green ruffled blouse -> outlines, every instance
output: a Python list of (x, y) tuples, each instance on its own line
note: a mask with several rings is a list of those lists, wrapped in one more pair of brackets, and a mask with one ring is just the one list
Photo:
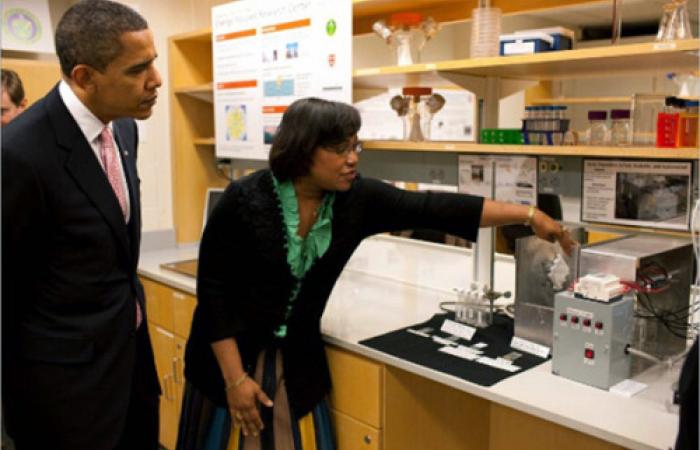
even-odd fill
[[(321, 258), (330, 246), (334, 200), (336, 194), (332, 192), (326, 193), (317, 213), (316, 221), (304, 239), (297, 234), (300, 221), (296, 194), (291, 180), (280, 183), (273, 175), (273, 183), (276, 194), (280, 202), (286, 231), (287, 251), (287, 261), (296, 282), (287, 304), (285, 316), (285, 321), (289, 318), (293, 307), (293, 303), (298, 295), (305, 275), (317, 259)], [(277, 337), (282, 338), (286, 336), (287, 329), (286, 322), (274, 332)]]

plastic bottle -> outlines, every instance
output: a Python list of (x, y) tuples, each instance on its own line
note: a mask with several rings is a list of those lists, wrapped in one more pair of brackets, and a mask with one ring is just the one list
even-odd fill
[(607, 111), (592, 110), (588, 112), (589, 127), (587, 131), (588, 141), (588, 145), (593, 146), (601, 146), (605, 145), (607, 141), (608, 129), (606, 124), (607, 116)]
[(630, 111), (629, 109), (613, 109), (611, 112), (611, 121), (612, 121), (610, 134), (611, 136), (611, 145), (616, 146), (624, 146), (631, 145), (631, 134)]

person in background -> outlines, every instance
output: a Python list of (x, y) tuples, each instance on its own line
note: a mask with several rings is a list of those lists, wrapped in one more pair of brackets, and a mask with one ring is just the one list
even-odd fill
[(5, 425), (18, 450), (52, 449), (65, 450), (156, 450), (158, 446), (158, 414), (160, 389), (146, 324), (143, 288), (136, 275), (141, 232), (139, 185), (136, 163), (138, 137), (135, 119), (149, 118), (162, 80), (153, 63), (157, 55), (152, 34), (145, 19), (129, 7), (108, 0), (83, 0), (72, 5), (59, 21), (54, 39), (63, 77), (57, 86), (2, 130), (2, 397)]
[(27, 101), (22, 82), (18, 75), (15, 71), (7, 69), (1, 69), (2, 93), (2, 98), (0, 122), (2, 126), (6, 125), (17, 116), (26, 109)]
[(694, 342), (688, 353), (682, 367), (678, 383), (678, 397), (680, 405), (679, 418), (679, 426), (674, 450), (695, 450), (699, 448), (699, 419), (698, 410), (700, 399), (698, 395), (698, 385), (699, 381), (698, 372), (699, 361), (698, 342), (697, 336)]
[(346, 104), (311, 98), (294, 101), (285, 112), (269, 153), (269, 167), (230, 184), (210, 217), (201, 241), (197, 287), (198, 301), (186, 350), (185, 367), (186, 384), (178, 440), (177, 450), (230, 449), (334, 449), (334, 443), (326, 397), (332, 387), (320, 329), (320, 320), (333, 286), (356, 247), (368, 236), (388, 231), (421, 228), (436, 229), (474, 241), (480, 227), (527, 222), (539, 237), (559, 241), (568, 252), (574, 244), (565, 228), (536, 208), (493, 201), (463, 194), (408, 192), (358, 174), (360, 116), (356, 109)]

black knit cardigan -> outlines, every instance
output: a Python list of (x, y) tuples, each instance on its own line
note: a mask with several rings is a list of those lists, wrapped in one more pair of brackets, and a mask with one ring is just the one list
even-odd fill
[[(294, 282), (286, 257), (286, 236), (281, 207), (273, 188), (271, 171), (262, 170), (229, 185), (208, 221), (200, 246), (197, 286), (197, 304), (185, 356), (185, 375), (189, 382), (221, 407), (226, 405), (223, 380), (210, 344), (215, 341), (230, 337), (236, 337), (245, 370), (252, 374), (258, 353), (274, 343), (273, 333), (284, 321), (286, 307)], [(287, 323), (287, 336), (278, 344), (282, 352), (284, 376), (290, 405), (297, 418), (306, 414), (330, 391), (331, 383), (320, 330), (320, 322), (327, 300), (344, 266), (364, 238), (382, 232), (419, 228), (440, 230), (474, 241), (477, 237), (483, 201), (481, 197), (449, 193), (420, 193), (404, 191), (374, 179), (358, 177), (348, 191), (336, 193), (333, 211), (331, 244), (326, 252), (307, 272)]]

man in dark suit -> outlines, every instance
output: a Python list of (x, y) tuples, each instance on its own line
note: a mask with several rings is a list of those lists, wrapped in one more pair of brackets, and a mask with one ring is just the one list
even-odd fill
[(139, 180), (136, 167), (137, 129), (133, 119), (149, 118), (162, 80), (154, 65), (156, 54), (149, 25), (138, 13), (123, 5), (105, 0), (84, 0), (73, 5), (58, 22), (55, 39), (63, 80), (42, 99), (4, 128), (2, 135), (2, 370), (4, 420), (18, 450), (31, 449), (102, 450), (155, 450), (158, 446), (158, 411), (160, 391), (146, 325), (143, 288), (136, 277), (140, 240)]

